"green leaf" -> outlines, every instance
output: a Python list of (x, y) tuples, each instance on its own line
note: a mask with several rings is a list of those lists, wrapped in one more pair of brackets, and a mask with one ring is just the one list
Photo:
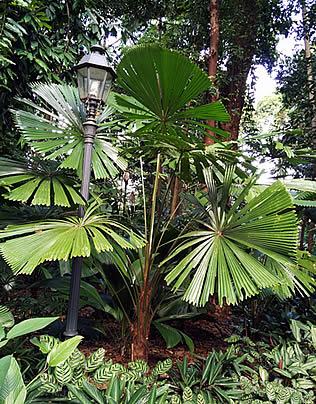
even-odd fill
[(24, 335), (31, 333), (46, 327), (46, 326), (50, 324), (58, 319), (58, 317), (51, 317), (47, 318), (36, 318), (25, 320), (16, 325), (12, 328), (10, 330), (7, 334), (7, 337), (9, 340)]
[(187, 255), (174, 265), (166, 277), (167, 284), (174, 283), (174, 291), (182, 286), (186, 279), (191, 278), (183, 298), (190, 303), (197, 305), (206, 305), (210, 295), (216, 294), (221, 305), (225, 301), (229, 304), (235, 304), (243, 299), (256, 294), (263, 288), (269, 288), (280, 284), (283, 280), (273, 271), (254, 256), (250, 251), (254, 250), (283, 265), (279, 269), (284, 277), (290, 278), (295, 276), (297, 283), (302, 281), (295, 266), (297, 259), (297, 245), (298, 233), (297, 220), (291, 196), (280, 181), (276, 182), (245, 204), (243, 200), (255, 182), (249, 181), (240, 195), (233, 204), (229, 198), (233, 177), (231, 168), (227, 167), (223, 183), (219, 191), (209, 169), (204, 171), (208, 199), (206, 209), (204, 204), (197, 200), (203, 219), (196, 223), (203, 229), (190, 232), (180, 237), (180, 243), (170, 255), (161, 265), (165, 264), (179, 254), (187, 250)]
[[(34, 111), (18, 110), (12, 111), (16, 125), (22, 135), (23, 140), (39, 153), (44, 153), (47, 159), (61, 159), (60, 168), (68, 168), (76, 171), (81, 179), (82, 173), (84, 142), (84, 128), (83, 123), (86, 119), (85, 108), (79, 98), (77, 87), (64, 84), (36, 84), (32, 85), (33, 92), (37, 99), (41, 100), (41, 105), (26, 99), (18, 99), (29, 109)], [(103, 128), (98, 129), (92, 152), (92, 168), (96, 178), (113, 178), (122, 170), (126, 170), (127, 164), (123, 158), (119, 156), (119, 150), (110, 143), (109, 134)], [(97, 124), (103, 124), (113, 112), (108, 106), (97, 119)], [(37, 59), (36, 62), (46, 69), (42, 62)], [(40, 201), (45, 201), (40, 194)]]
[(26, 396), (26, 388), (24, 384), (20, 369), (15, 359), (11, 356), (7, 356), (0, 359), (0, 400), (1, 404), (24, 404)]
[(5, 328), (11, 328), (14, 324), (14, 319), (13, 315), (10, 310), (6, 306), (0, 305), (0, 325), (4, 327)]
[(53, 347), (53, 348), (49, 353), (47, 357), (47, 362), (49, 366), (54, 367), (55, 367), (61, 363), (68, 359), (68, 357), (72, 354), (79, 344), (83, 338), (82, 336), (75, 336), (65, 341), (61, 342), (57, 345)]
[(5, 186), (9, 192), (3, 196), (7, 199), (15, 201), (28, 202), (32, 205), (40, 205), (51, 206), (51, 204), (69, 207), (73, 204), (84, 204), (85, 202), (79, 194), (73, 187), (75, 184), (74, 180), (65, 175), (63, 171), (57, 168), (56, 162), (30, 161), (26, 162), (11, 160), (13, 159), (0, 158), (0, 185)]
[[(93, 247), (97, 252), (108, 251), (113, 251), (113, 244), (118, 244), (123, 248), (129, 249), (138, 248), (144, 246), (144, 240), (140, 237), (124, 226), (110, 219), (103, 214), (92, 214), (96, 208), (95, 206), (87, 210), (83, 218), (74, 217), (70, 217), (63, 219), (46, 221), (21, 225), (12, 225), (1, 231), (0, 232), (0, 239), (5, 238), (12, 238), (0, 244), (0, 251), (6, 261), (11, 267), (14, 272), (29, 274), (40, 264), (46, 261), (63, 260), (67, 261), (72, 258), (80, 256), (89, 257)], [(118, 234), (117, 230), (126, 234), (131, 241)]]
[(182, 338), (180, 332), (173, 327), (170, 326), (157, 321), (153, 323), (164, 339), (167, 345), (167, 348), (172, 348), (174, 347), (181, 342)]
[[(156, 148), (163, 149), (172, 156), (174, 152), (194, 150), (197, 145), (204, 146), (203, 142), (197, 135), (197, 131), (203, 135), (208, 133), (210, 128), (205, 124), (205, 120), (228, 121), (229, 115), (220, 101), (211, 104), (187, 108), (188, 103), (211, 88), (211, 82), (206, 74), (188, 58), (181, 53), (162, 48), (157, 45), (140, 45), (132, 48), (125, 54), (117, 68), (118, 83), (127, 95), (121, 94), (115, 94), (109, 102), (121, 115), (119, 119), (126, 127), (126, 121), (135, 127), (135, 121), (137, 125), (137, 131), (133, 130), (130, 136), (134, 137), (139, 136), (143, 142), (142, 151), (147, 148), (149, 152)], [(225, 137), (225, 132), (214, 128), (214, 132)]]

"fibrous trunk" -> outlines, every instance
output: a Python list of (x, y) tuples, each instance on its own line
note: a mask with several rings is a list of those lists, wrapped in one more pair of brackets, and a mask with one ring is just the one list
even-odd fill
[(142, 359), (148, 362), (149, 341), (151, 309), (150, 300), (150, 295), (151, 293), (148, 287), (143, 287), (140, 294), (138, 304), (136, 316), (137, 317), (132, 327), (131, 333), (132, 335), (131, 357), (132, 361)]

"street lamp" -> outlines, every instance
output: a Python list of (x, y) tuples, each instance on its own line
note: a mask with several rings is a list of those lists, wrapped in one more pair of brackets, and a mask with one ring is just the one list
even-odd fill
[[(103, 47), (97, 45), (93, 45), (89, 54), (84, 55), (75, 69), (77, 73), (79, 96), (81, 101), (85, 103), (87, 115), (87, 120), (83, 123), (84, 131), (84, 149), (82, 173), (81, 195), (86, 202), (89, 197), (89, 188), (91, 172), (91, 162), (93, 147), (97, 126), (95, 118), (97, 112), (107, 100), (112, 82), (115, 78), (115, 74), (112, 68), (108, 66), (107, 60)], [(64, 334), (67, 339), (78, 334), (77, 330), (80, 294), (80, 285), (83, 257), (75, 257), (73, 261), (70, 285), (70, 291), (66, 327)], [(78, 214), (80, 218), (84, 216), (84, 208), (80, 205)]]

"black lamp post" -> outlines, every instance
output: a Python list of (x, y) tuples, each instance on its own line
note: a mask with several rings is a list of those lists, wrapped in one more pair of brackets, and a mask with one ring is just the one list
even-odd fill
[[(84, 123), (84, 149), (82, 173), (81, 195), (86, 202), (89, 196), (89, 188), (91, 172), (91, 162), (93, 146), (97, 128), (96, 120), (95, 120), (97, 112), (107, 100), (112, 82), (115, 78), (115, 74), (112, 68), (108, 66), (104, 48), (98, 45), (91, 46), (91, 53), (84, 55), (75, 69), (77, 72), (79, 94), (80, 98), (86, 105), (87, 119)], [(70, 287), (69, 303), (67, 316), (66, 327), (64, 334), (68, 338), (78, 334), (77, 328), (80, 296), (80, 285), (83, 257), (77, 257), (73, 259)], [(80, 217), (84, 217), (84, 209), (81, 205), (78, 213)]]

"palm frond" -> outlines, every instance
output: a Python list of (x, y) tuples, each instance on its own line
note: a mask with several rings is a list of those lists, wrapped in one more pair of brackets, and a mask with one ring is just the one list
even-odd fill
[(0, 239), (10, 239), (0, 244), (0, 251), (3, 257), (15, 273), (20, 273), (29, 274), (40, 264), (46, 261), (64, 260), (66, 261), (72, 258), (81, 256), (86, 257), (90, 257), (92, 249), (95, 249), (98, 253), (106, 251), (113, 251), (113, 246), (117, 244), (124, 249), (139, 248), (143, 246), (144, 240), (126, 227), (112, 220), (103, 214), (94, 213), (94, 208), (89, 208), (83, 218), (75, 217), (68, 217), (64, 219), (44, 221), (21, 225), (10, 225), (0, 232)]
[(304, 259), (299, 259), (297, 263), (292, 263), (284, 264), (270, 258), (267, 258), (265, 264), (268, 269), (280, 279), (280, 283), (271, 288), (272, 290), (279, 298), (284, 299), (292, 297), (297, 292), (302, 295), (307, 296), (315, 290), (316, 282), (314, 276), (316, 272), (316, 267), (315, 263), (311, 261), (307, 264)]
[(211, 87), (211, 83), (207, 75), (188, 58), (177, 52), (162, 48), (156, 45), (142, 45), (133, 48), (123, 57), (117, 69), (118, 77), (118, 83), (127, 95), (115, 94), (111, 104), (122, 116), (124, 121), (136, 122), (140, 123), (131, 135), (143, 137), (149, 136), (162, 147), (167, 149), (171, 146), (181, 150), (190, 148), (195, 142), (203, 144), (202, 135), (209, 133), (210, 129), (221, 137), (229, 136), (226, 132), (218, 128), (211, 128), (200, 120), (212, 120), (225, 122), (229, 121), (229, 116), (224, 106), (220, 101), (206, 105), (196, 106), (188, 106), (189, 103)]
[[(84, 132), (83, 123), (85, 119), (84, 105), (80, 101), (76, 87), (64, 84), (37, 84), (32, 85), (32, 90), (40, 102), (36, 103), (26, 99), (19, 99), (23, 104), (34, 111), (20, 110), (13, 110), (14, 119), (17, 127), (20, 131), (24, 140), (36, 151), (46, 155), (45, 159), (62, 159), (61, 168), (67, 168), (75, 170), (80, 178), (82, 173)], [(92, 167), (95, 179), (115, 177), (119, 171), (126, 169), (126, 162), (119, 154), (119, 150), (109, 142), (108, 136), (103, 129), (99, 128), (93, 148)], [(99, 117), (96, 123), (100, 124), (108, 119), (112, 112), (111, 108), (107, 107)]]
[[(204, 171), (206, 185), (208, 189), (207, 196), (208, 204), (201, 207), (205, 217), (197, 223), (202, 229), (192, 231), (180, 237), (181, 242), (170, 255), (161, 265), (165, 264), (184, 251), (188, 253), (171, 270), (166, 277), (167, 284), (173, 283), (176, 291), (187, 278), (192, 278), (183, 298), (194, 305), (205, 305), (211, 295), (216, 295), (221, 305), (225, 301), (229, 304), (235, 304), (243, 299), (256, 294), (263, 288), (271, 287), (280, 283), (280, 278), (264, 266), (260, 256), (267, 256), (283, 265), (295, 264), (298, 235), (297, 218), (293, 208), (292, 198), (282, 183), (278, 181), (271, 185), (248, 203), (243, 202), (255, 181), (248, 182), (243, 192), (233, 201), (230, 196), (230, 190), (232, 185), (233, 171), (228, 167), (224, 177), (223, 186), (218, 190), (210, 170)], [(256, 256), (251, 252), (256, 252)]]
[(12, 201), (28, 202), (32, 205), (41, 205), (50, 206), (54, 205), (68, 207), (75, 204), (84, 204), (84, 201), (79, 193), (74, 187), (75, 182), (68, 177), (59, 169), (57, 169), (56, 164), (49, 164), (49, 162), (25, 162), (4, 158), (0, 158), (0, 187), (6, 188), (8, 193), (4, 194), (5, 198)]

